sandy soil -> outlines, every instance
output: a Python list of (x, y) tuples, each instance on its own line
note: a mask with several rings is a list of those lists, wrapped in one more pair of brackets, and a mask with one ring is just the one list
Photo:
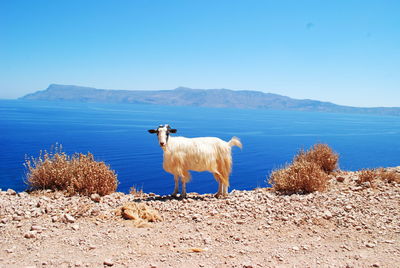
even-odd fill
[[(0, 192), (0, 267), (218, 267), (399, 267), (400, 259), (400, 185), (380, 183), (373, 187), (356, 185), (357, 173), (342, 172), (332, 178), (330, 191), (303, 195), (280, 196), (267, 189), (256, 189), (252, 191), (232, 191), (227, 198), (217, 199), (210, 195), (189, 194), (189, 199), (177, 200), (169, 197), (144, 194), (137, 196), (118, 193), (103, 197), (68, 197), (59, 192), (43, 192), (39, 194), (17, 193), (11, 190)], [(128, 202), (139, 202), (159, 211), (162, 221), (146, 224), (140, 229), (132, 220), (124, 220), (118, 212), (120, 207)], [(400, 167), (394, 169), (400, 173)]]

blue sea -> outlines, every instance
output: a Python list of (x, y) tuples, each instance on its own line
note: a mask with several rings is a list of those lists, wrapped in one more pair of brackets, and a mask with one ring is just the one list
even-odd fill
[[(150, 134), (146, 131), (166, 122), (179, 131), (176, 135), (190, 137), (213, 136), (228, 140), (233, 136), (239, 137), (244, 145), (243, 149), (233, 148), (233, 166), (230, 189), (251, 189), (268, 186), (266, 179), (272, 170), (283, 167), (302, 148), (306, 149), (316, 143), (328, 143), (340, 156), (339, 164), (341, 169), (348, 170), (400, 165), (400, 117), (345, 114), (336, 114), (284, 111), (231, 109), (191, 107), (174, 107), (128, 104), (113, 104), (23, 101), (17, 100), (0, 100), (0, 188), (4, 190), (10, 188), (20, 191), (26, 190), (24, 161), (26, 156), (38, 157), (40, 150), (48, 150), (56, 143), (62, 144), (64, 151), (70, 154), (77, 152), (92, 152), (97, 160), (105, 161), (118, 175), (119, 183), (119, 191), (128, 192), (131, 186), (161, 195), (171, 193), (173, 189), (173, 176), (162, 169), (162, 151), (158, 145), (156, 136)], [(217, 192), (217, 183), (209, 172), (192, 172), (192, 180), (188, 185), (188, 192), (209, 193)]]

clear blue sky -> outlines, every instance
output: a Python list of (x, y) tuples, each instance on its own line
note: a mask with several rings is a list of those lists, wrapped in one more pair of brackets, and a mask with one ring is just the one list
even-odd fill
[(209, 1), (144, 0), (140, 1), (60, 0), (0, 0), (0, 98), (15, 98), (34, 91), (44, 89), (51, 83), (68, 84), (114, 89), (172, 89), (176, 87), (245, 89), (276, 93), (296, 98), (307, 98), (357, 106), (400, 106), (400, 1), (371, 0), (322, 0), (318, 1), (252, 0), (234, 1), (213, 0)]

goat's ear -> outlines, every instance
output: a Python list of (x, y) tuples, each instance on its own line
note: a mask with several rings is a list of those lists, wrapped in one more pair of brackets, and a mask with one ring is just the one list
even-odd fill
[(152, 134), (157, 133), (157, 130), (151, 129), (147, 131)]
[(169, 129), (169, 132), (172, 133), (176, 133), (177, 131), (177, 129)]

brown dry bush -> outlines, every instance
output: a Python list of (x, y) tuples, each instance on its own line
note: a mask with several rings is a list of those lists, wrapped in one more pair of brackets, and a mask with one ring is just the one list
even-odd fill
[(37, 190), (48, 189), (65, 191), (72, 195), (76, 194), (89, 195), (96, 193), (103, 196), (115, 192), (118, 184), (117, 176), (113, 170), (103, 162), (94, 161), (94, 156), (90, 153), (86, 154), (76, 154), (69, 156), (62, 151), (62, 147), (56, 145), (54, 152), (41, 152), (38, 158), (34, 158), (26, 159), (25, 166), (27, 169), (27, 183), (30, 190)]
[(134, 186), (133, 185), (130, 189), (129, 194), (130, 194), (136, 197), (142, 197), (144, 193), (143, 190), (143, 189), (138, 190), (138, 188)]
[(400, 184), (400, 173), (397, 172), (392, 170), (393, 171), (382, 169), (378, 169), (378, 175), (381, 180), (389, 183), (393, 183), (394, 182)]
[(325, 191), (329, 177), (316, 163), (302, 160), (297, 160), (283, 169), (277, 170), (272, 173), (269, 181), (272, 185), (274, 190), (280, 192), (287, 194), (300, 193), (308, 193), (316, 191)]
[(386, 170), (382, 168), (378, 168), (380, 169), (366, 169), (359, 171), (357, 184), (358, 183), (360, 185), (366, 182), (369, 182), (373, 187), (374, 183), (378, 180), (382, 180), (380, 181), (391, 183), (395, 182), (396, 183), (400, 183), (400, 174), (395, 171)]
[(329, 179), (328, 175), (337, 169), (339, 156), (326, 144), (315, 144), (310, 150), (306, 151), (301, 150), (293, 159), (292, 163), (283, 169), (276, 170), (271, 174), (269, 182), (275, 191), (289, 194), (294, 193), (308, 193), (316, 191), (323, 191), (327, 188), (327, 184)]
[(377, 170), (373, 169), (364, 169), (359, 171), (357, 183), (360, 185), (365, 183), (368, 182), (372, 185), (373, 185), (374, 181), (378, 179), (378, 174)]
[(309, 162), (313, 162), (320, 166), (323, 171), (329, 174), (334, 171), (338, 168), (338, 161), (339, 157), (337, 153), (332, 150), (327, 144), (315, 144), (310, 150), (306, 151), (301, 150), (294, 158), (294, 162), (302, 160)]

